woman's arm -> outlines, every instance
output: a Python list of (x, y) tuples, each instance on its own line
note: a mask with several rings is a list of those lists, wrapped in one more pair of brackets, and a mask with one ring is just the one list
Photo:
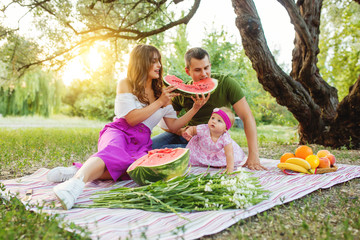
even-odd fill
[(124, 117), (129, 125), (134, 126), (142, 122), (148, 118), (153, 114), (159, 109), (163, 106), (163, 102), (162, 102), (159, 97), (159, 99), (158, 99), (149, 105), (145, 107), (140, 109), (136, 109), (132, 110), (124, 116)]
[(178, 131), (179, 129), (187, 124), (198, 111), (208, 100), (210, 97), (210, 92), (206, 98), (203, 93), (201, 98), (198, 94), (196, 97), (191, 97), (194, 102), (193, 107), (185, 114), (181, 117), (177, 119), (171, 118), (164, 118), (164, 120), (166, 124), (170, 131), (174, 133)]
[(234, 154), (233, 147), (232, 143), (228, 143), (224, 148), (226, 159), (227, 164), (226, 171), (228, 173), (232, 173), (234, 170)]
[[(177, 93), (173, 93), (171, 92), (177, 88), (173, 86), (169, 86), (169, 87), (164, 88), (161, 96), (156, 100), (152, 103), (145, 107), (140, 109), (134, 109), (132, 110), (124, 116), (129, 125), (134, 126), (142, 122), (148, 118), (157, 111), (157, 110), (170, 102), (172, 97), (174, 97), (178, 95)], [(125, 79), (118, 83), (117, 89), (117, 93), (119, 94), (126, 93), (132, 93), (131, 88), (132, 90), (130, 83)]]

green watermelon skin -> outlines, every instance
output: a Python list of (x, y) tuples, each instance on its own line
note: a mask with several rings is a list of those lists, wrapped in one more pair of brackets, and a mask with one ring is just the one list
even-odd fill
[(204, 82), (211, 80), (212, 83), (210, 88), (204, 87), (206, 86), (201, 86), (202, 84), (200, 80), (200, 82), (198, 82), (200, 89), (196, 90), (196, 84), (186, 84), (180, 79), (173, 75), (168, 75), (163, 79), (165, 86), (173, 85), (179, 87), (174, 92), (180, 93), (182, 95), (186, 97), (189, 97), (194, 96), (197, 94), (202, 94), (202, 92), (205, 96), (209, 93), (211, 93), (215, 91), (218, 85), (218, 80), (210, 78), (206, 79), (206, 81)]
[(184, 152), (180, 157), (169, 162), (161, 165), (153, 166), (137, 166), (133, 169), (129, 171), (131, 168), (131, 164), (127, 171), (128, 175), (138, 184), (142, 186), (148, 184), (151, 182), (155, 182), (161, 180), (166, 181), (173, 178), (177, 176), (181, 176), (186, 170), (188, 166), (189, 162), (189, 149), (183, 148)]

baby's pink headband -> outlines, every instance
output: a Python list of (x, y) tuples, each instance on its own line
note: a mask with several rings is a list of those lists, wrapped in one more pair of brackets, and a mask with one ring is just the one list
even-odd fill
[(229, 130), (231, 127), (231, 122), (227, 114), (222, 110), (218, 108), (215, 108), (213, 111), (213, 113), (215, 113), (221, 116), (223, 119), (226, 125), (227, 130)]

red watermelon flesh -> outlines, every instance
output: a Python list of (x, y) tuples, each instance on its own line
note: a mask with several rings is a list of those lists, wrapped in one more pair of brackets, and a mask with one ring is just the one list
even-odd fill
[(144, 166), (148, 167), (162, 165), (167, 163), (174, 159), (176, 159), (184, 153), (184, 150), (180, 148), (176, 149), (157, 149), (149, 151), (148, 154), (140, 158), (129, 167), (127, 171), (130, 171), (134, 169), (138, 166)]
[(216, 89), (218, 82), (216, 79), (210, 78), (203, 79), (192, 84), (188, 84), (184, 83), (181, 79), (173, 75), (169, 75), (165, 76), (164, 81), (166, 85), (171, 85), (176, 86), (178, 91), (186, 95), (203, 94), (211, 93), (212, 92)]

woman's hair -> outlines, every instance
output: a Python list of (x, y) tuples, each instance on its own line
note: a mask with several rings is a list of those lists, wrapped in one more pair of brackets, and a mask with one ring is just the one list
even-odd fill
[(195, 47), (188, 50), (185, 54), (184, 59), (185, 57), (185, 62), (186, 66), (185, 66), (188, 70), (190, 67), (191, 59), (194, 58), (200, 60), (201, 60), (207, 56), (210, 62), (210, 57), (208, 53), (205, 49), (199, 47)]
[(155, 98), (157, 99), (161, 96), (162, 92), (163, 83), (162, 82), (162, 74), (163, 70), (161, 62), (161, 55), (159, 51), (156, 47), (149, 45), (145, 45), (141, 44), (136, 46), (131, 52), (130, 57), (127, 74), (127, 78), (130, 83), (132, 87), (132, 92), (138, 99), (141, 103), (148, 104), (150, 103), (148, 98), (146, 98), (145, 91), (145, 86), (148, 76), (149, 69), (152, 65), (152, 59), (157, 56), (160, 62), (161, 66), (158, 79), (153, 79), (152, 84), (152, 88), (154, 92)]
[(231, 124), (232, 127), (235, 121), (235, 115), (230, 108), (226, 107), (221, 107), (220, 109), (225, 112), (228, 116), (230, 120)]

